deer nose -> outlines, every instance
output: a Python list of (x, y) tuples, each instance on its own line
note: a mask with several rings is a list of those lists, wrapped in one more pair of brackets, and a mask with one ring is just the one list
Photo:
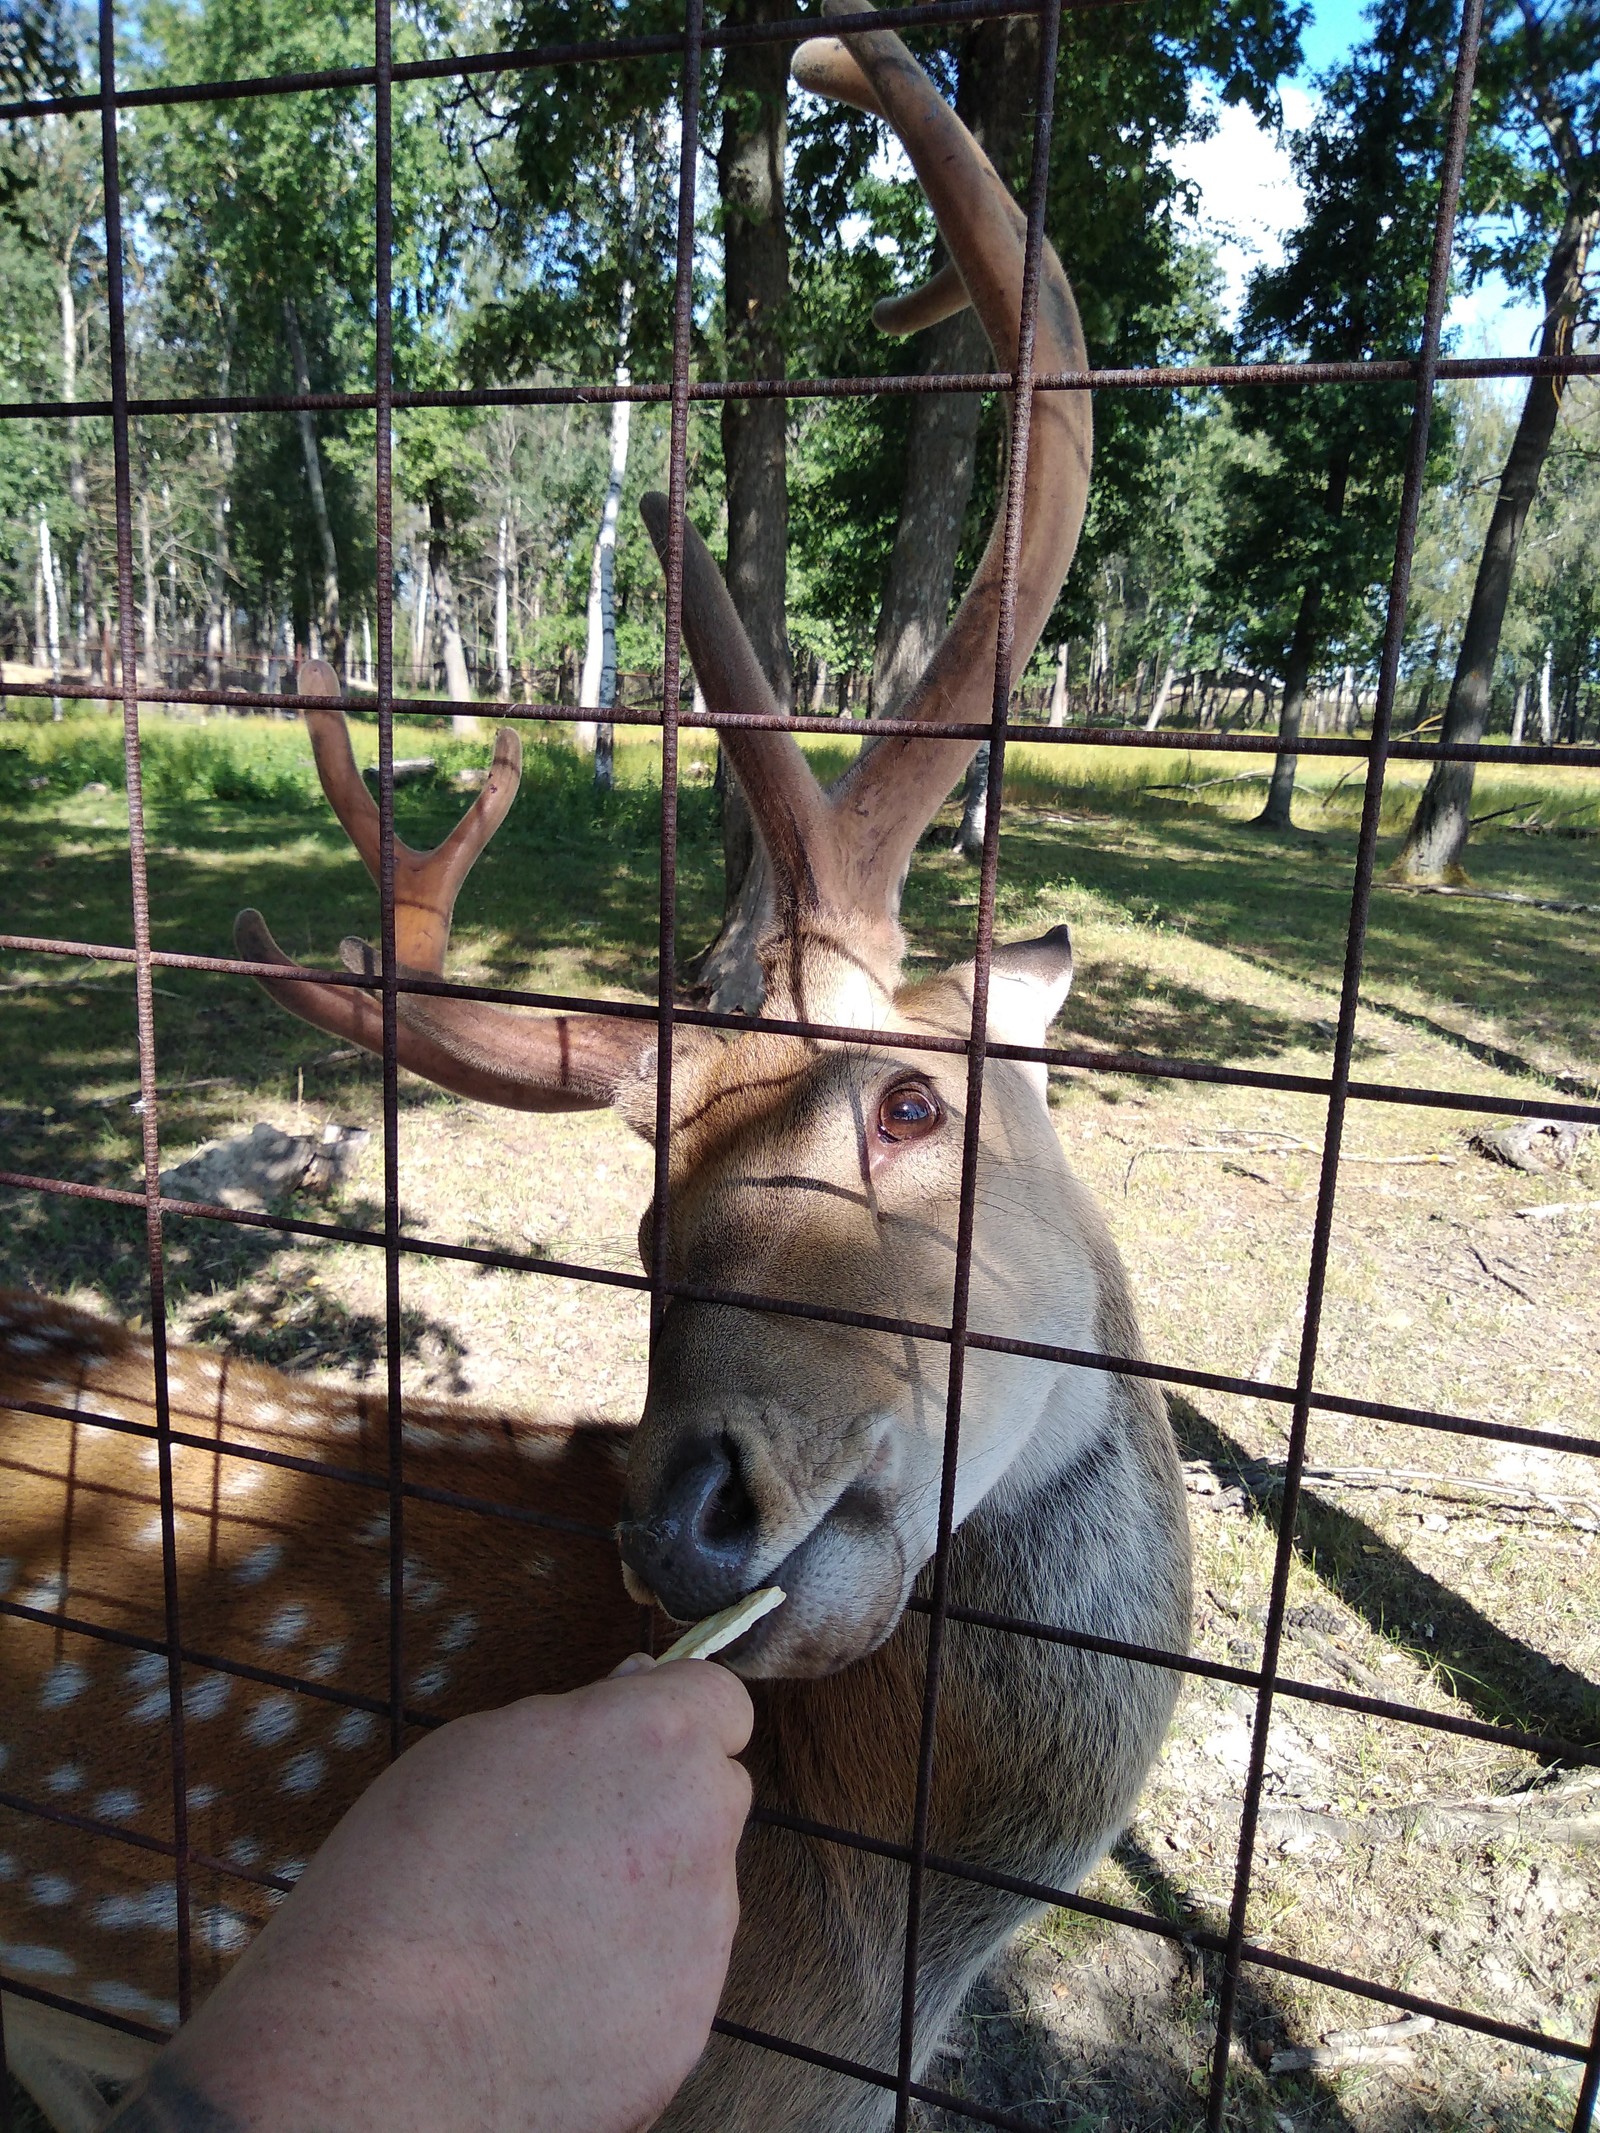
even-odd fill
[(663, 1487), (644, 1517), (622, 1521), (618, 1534), (624, 1560), (674, 1619), (691, 1622), (732, 1603), (749, 1588), (749, 1571), (759, 1532), (758, 1514), (729, 1445), (723, 1440), (694, 1449)]

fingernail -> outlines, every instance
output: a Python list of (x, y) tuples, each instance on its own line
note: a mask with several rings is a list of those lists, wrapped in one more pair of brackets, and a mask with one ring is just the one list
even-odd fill
[(615, 1667), (607, 1678), (615, 1680), (653, 1669), (657, 1663), (650, 1655), (641, 1652), (632, 1654)]

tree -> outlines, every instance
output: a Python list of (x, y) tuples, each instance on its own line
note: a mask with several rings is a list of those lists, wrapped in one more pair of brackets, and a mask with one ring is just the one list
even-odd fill
[[(1240, 331), (1241, 354), (1271, 360), (1349, 361), (1412, 354), (1424, 309), (1452, 12), (1446, 0), (1379, 0), (1366, 46), (1324, 81), (1316, 123), (1294, 138), (1292, 155), (1306, 198), (1306, 214), (1280, 265), (1255, 273), (1249, 288)], [(1232, 474), (1227, 536), (1217, 557), (1214, 597), (1232, 586), (1252, 615), (1245, 648), (1282, 676), (1278, 747), (1261, 827), (1290, 828), (1298, 740), (1309, 684), (1326, 652), (1356, 627), (1390, 560), (1412, 401), (1410, 390), (1357, 383), (1346, 387), (1277, 387), (1240, 399), (1239, 426), (1268, 449)]]
[[(1521, 155), (1506, 158), (1500, 197), (1490, 203), (1513, 212), (1521, 223), (1523, 266), (1535, 232), (1553, 237), (1540, 280), (1544, 309), (1538, 354), (1554, 362), (1568, 355), (1585, 310), (1592, 247), (1600, 224), (1600, 52), (1590, 0), (1501, 0), (1479, 65), (1484, 99), (1519, 126)], [(1484, 540), (1440, 738), (1446, 744), (1476, 746), (1487, 731), (1495, 666), (1523, 534), (1557, 427), (1567, 382), (1560, 374), (1530, 379)], [(1437, 762), (1431, 772), (1393, 869), (1399, 879), (1413, 881), (1462, 880), (1474, 775), (1473, 763)]]

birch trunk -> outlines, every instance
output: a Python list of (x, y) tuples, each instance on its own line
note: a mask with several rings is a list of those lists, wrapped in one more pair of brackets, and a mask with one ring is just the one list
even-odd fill
[[(585, 654), (578, 694), (580, 710), (608, 710), (615, 704), (617, 668), (615, 624), (614, 565), (620, 500), (626, 472), (631, 426), (631, 402), (620, 398), (612, 407), (608, 480), (600, 526), (591, 563)], [(610, 721), (580, 718), (574, 733), (579, 750), (596, 755), (595, 782), (608, 789), (612, 781)], [(616, 385), (627, 387), (631, 378), (626, 358), (633, 303), (632, 285), (623, 283), (619, 313), (618, 345), (624, 352), (616, 364)], [(600, 746), (602, 723), (607, 728), (604, 747)]]
[(143, 595), (141, 623), (146, 679), (154, 680), (157, 652), (157, 598), (148, 490), (140, 488), (140, 530)]
[[(45, 599), (48, 660), (53, 684), (59, 689), (61, 675), (60, 648), (60, 610), (57, 593), (55, 566), (48, 519), (45, 508), (41, 505), (39, 516), (39, 552)], [(52, 716), (59, 721), (63, 716), (61, 699), (58, 694), (52, 696)]]
[(498, 525), (494, 620), (494, 645), (497, 685), (502, 699), (509, 699), (511, 683), (509, 653), (508, 610), (508, 516), (502, 512)]
[(1553, 727), (1551, 689), (1553, 658), (1553, 646), (1547, 647), (1540, 677), (1539, 717), (1541, 745), (1548, 747), (1553, 743)]
[(1048, 715), (1048, 725), (1059, 728), (1066, 723), (1069, 706), (1069, 642), (1063, 639), (1057, 647), (1057, 668), (1052, 687)]

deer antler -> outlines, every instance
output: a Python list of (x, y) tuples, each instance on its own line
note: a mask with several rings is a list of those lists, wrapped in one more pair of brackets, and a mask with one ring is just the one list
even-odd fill
[[(916, 842), (976, 750), (974, 741), (889, 737), (866, 750), (829, 796), (823, 795), (791, 734), (728, 728), (721, 735), (773, 861), (780, 923), (791, 924), (795, 911), (827, 905), (863, 920), (881, 963), (897, 965), (902, 946), (897, 917), (901, 886)], [(934, 211), (951, 260), (923, 289), (878, 305), (873, 317), (885, 332), (909, 332), (973, 303), (1001, 368), (1014, 369), (1019, 355), (1026, 221), (990, 162), (895, 34), (876, 29), (850, 38), (809, 40), (794, 54), (793, 73), (802, 86), (884, 117), (899, 135)], [(1057, 390), (1034, 394), (1013, 620), (1013, 670), (1023, 668), (1050, 613), (1074, 553), (1088, 491), (1092, 426), (1087, 393)], [(1004, 534), (1001, 518), (956, 617), (899, 714), (909, 719), (978, 724), (990, 716), (999, 621)], [(719, 711), (778, 710), (710, 557), (686, 527), (683, 627), (707, 703)], [(1083, 370), (1088, 361), (1073, 295), (1052, 246), (1041, 253), (1033, 368), (1045, 372)], [(664, 561), (668, 533), (665, 498), (645, 499), (646, 524)], [(826, 0), (829, 14), (871, 14), (867, 0)]]
[[(604, 1107), (642, 1067), (656, 1040), (651, 1026), (611, 1016), (531, 1017), (480, 1002), (401, 993), (397, 1003), (399, 1062), (440, 1087), (504, 1107), (539, 1111)], [(420, 854), (395, 838), (395, 960), (405, 975), (442, 976), (455, 899), (469, 871), (506, 816), (520, 781), (521, 746), (512, 730), (500, 729), (486, 785), (455, 829), (432, 851)], [(331, 806), (375, 882), (380, 881), (379, 812), (356, 766), (332, 668), (317, 660), (302, 664), (297, 678), (321, 783)], [(235, 919), (235, 939), (241, 955), (297, 975), (261, 980), (273, 999), (305, 1021), (375, 1052), (383, 1050), (383, 1015), (378, 1001), (364, 990), (315, 982), (279, 948), (260, 913), (250, 908)], [(360, 940), (345, 940), (340, 953), (348, 969), (369, 977), (381, 975), (377, 956)]]

